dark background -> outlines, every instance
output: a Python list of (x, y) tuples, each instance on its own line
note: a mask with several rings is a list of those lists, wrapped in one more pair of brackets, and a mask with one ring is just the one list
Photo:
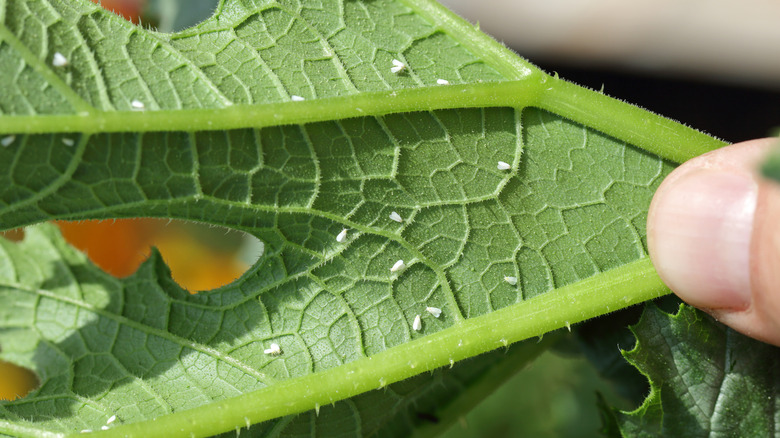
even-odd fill
[(634, 104), (664, 116), (668, 117), (731, 143), (778, 134), (777, 130), (780, 125), (780, 91), (755, 87), (717, 83), (691, 77), (657, 76), (632, 72), (615, 68), (583, 68), (553, 60), (530, 59), (533, 63), (549, 73), (557, 72), (560, 77), (581, 85), (598, 90), (604, 85), (605, 94)]

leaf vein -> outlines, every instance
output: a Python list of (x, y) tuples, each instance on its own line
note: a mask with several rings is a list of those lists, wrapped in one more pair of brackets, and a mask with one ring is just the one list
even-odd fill
[(246, 374), (269, 386), (274, 383), (275, 379), (254, 369), (248, 365), (213, 348), (181, 337), (164, 330), (158, 329), (138, 322), (124, 316), (118, 315), (91, 305), (83, 301), (63, 296), (52, 291), (41, 289), (34, 289), (18, 284), (2, 283), (3, 286), (58, 301), (78, 307), (145, 333), (154, 335), (172, 342), (199, 352), (239, 369)]

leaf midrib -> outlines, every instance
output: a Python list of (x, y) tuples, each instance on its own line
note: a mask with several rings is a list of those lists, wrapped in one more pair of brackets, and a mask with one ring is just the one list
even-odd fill
[[(67, 133), (103, 133), (169, 131), (208, 131), (304, 124), (369, 116), (381, 116), (394, 113), (466, 108), (508, 107), (520, 110), (526, 107), (538, 107), (592, 128), (675, 163), (679, 163), (724, 145), (724, 142), (665, 118), (591, 90), (582, 88), (538, 71), (523, 80), (475, 84), (439, 86), (377, 92), (369, 92), (348, 96), (258, 105), (236, 105), (225, 108), (209, 109), (102, 112), (95, 115), (1, 116), (0, 134)], [(573, 94), (573, 100), (565, 101), (566, 94)]]
[(494, 107), (523, 107), (535, 105), (545, 75), (540, 72), (535, 78), (518, 81), (457, 85), (421, 87), (389, 91), (368, 92), (352, 95), (308, 100), (258, 104), (238, 104), (222, 108), (209, 108), (133, 111), (101, 111), (96, 113), (48, 115), (1, 115), (0, 134), (101, 133), (185, 131), (215, 131), (303, 124), (369, 116), (381, 116), (390, 114), (445, 109)]

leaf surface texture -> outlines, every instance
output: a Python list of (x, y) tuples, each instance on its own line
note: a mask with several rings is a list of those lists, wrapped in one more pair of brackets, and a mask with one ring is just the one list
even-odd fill
[[(0, 431), (10, 434), (65, 433), (97, 428), (113, 413), (137, 429), (116, 429), (117, 433), (224, 432), (281, 416), (288, 419), (251, 429), (259, 435), (298, 430), (288, 415), (356, 395), (476, 354), (665, 293), (648, 262), (645, 238), (646, 210), (654, 190), (674, 164), (634, 145), (633, 118), (614, 128), (606, 121), (589, 126), (579, 107), (562, 105), (554, 93), (572, 85), (546, 75), (436, 5), (425, 2), (299, 2), (223, 1), (211, 19), (176, 34), (155, 33), (132, 25), (86, 1), (0, 1), (0, 126), (8, 145), (0, 149), (0, 226), (5, 229), (46, 220), (151, 216), (204, 222), (245, 231), (264, 241), (265, 254), (241, 279), (218, 290), (191, 295), (176, 285), (158, 256), (153, 256), (134, 276), (118, 281), (94, 268), (47, 226), (32, 228), (22, 244), (3, 242), (0, 269), (0, 341), (2, 357), (37, 370), (42, 387), (24, 399), (0, 404)], [(329, 419), (345, 417), (344, 432), (364, 433), (358, 399), (334, 407), (335, 416), (311, 417), (310, 429)], [(386, 425), (417, 398), (383, 398), (400, 406), (368, 421)], [(244, 413), (222, 405), (243, 396), (255, 397)], [(436, 399), (451, 399), (469, 386), (453, 384)], [(666, 127), (659, 117), (632, 108), (626, 112)], [(161, 428), (150, 420), (177, 412), (169, 425)], [(590, 91), (587, 99), (630, 108)], [(426, 388), (449, 374), (416, 378)], [(298, 404), (282, 405), (291, 390), (300, 392)], [(65, 66), (51, 65), (56, 52), (68, 59)], [(443, 309), (438, 319), (425, 312), (427, 305)], [(264, 354), (273, 342), (281, 346), (281, 355)], [(680, 137), (699, 135), (673, 123)], [(204, 421), (205, 416), (229, 410), (234, 414)], [(392, 73), (393, 59), (405, 63), (404, 71)], [(421, 331), (412, 327), (416, 315), (423, 315)], [(701, 141), (705, 148), (720, 144), (708, 138)], [(401, 259), (406, 268), (390, 270)]]

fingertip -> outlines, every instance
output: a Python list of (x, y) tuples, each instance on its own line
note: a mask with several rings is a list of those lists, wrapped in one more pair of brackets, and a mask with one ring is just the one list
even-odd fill
[(756, 212), (751, 251), (752, 255), (751, 266), (752, 293), (750, 307), (741, 312), (717, 312), (713, 314), (723, 322), (740, 331), (751, 336), (776, 345), (780, 345), (780, 185), (774, 182), (762, 181), (759, 185), (759, 197)]
[(729, 146), (694, 159), (677, 168), (660, 186), (652, 202), (648, 216), (648, 244), (651, 258), (661, 278), (677, 295), (690, 304), (708, 311), (721, 321), (748, 335), (780, 345), (780, 194), (780, 186), (762, 180), (758, 175), (757, 166), (773, 143), (771, 138)]
[(691, 168), (658, 193), (652, 203), (648, 226), (650, 252), (654, 265), (664, 282), (685, 301), (697, 307), (745, 309), (750, 303), (750, 247), (758, 189), (756, 183), (749, 175), (720, 168)]

